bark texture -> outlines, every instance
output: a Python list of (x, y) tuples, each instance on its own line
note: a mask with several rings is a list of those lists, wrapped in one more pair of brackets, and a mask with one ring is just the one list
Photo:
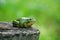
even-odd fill
[(0, 30), (0, 40), (39, 40), (39, 34), (40, 34), (39, 30), (32, 27), (30, 28), (25, 28), (13, 29), (3, 29), (5, 30), (1, 29)]

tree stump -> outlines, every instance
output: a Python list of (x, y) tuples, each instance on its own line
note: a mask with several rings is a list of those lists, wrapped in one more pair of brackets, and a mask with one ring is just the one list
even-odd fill
[[(39, 30), (32, 27), (30, 28), (24, 28), (12, 29), (3, 29), (5, 30), (1, 29), (0, 30), (0, 40), (39, 40), (39, 34), (40, 34)], [(6, 24), (10, 25), (9, 23), (2, 23), (4, 25), (8, 25)], [(1, 24), (1, 23), (0, 22), (0, 24)], [(12, 26), (13, 25), (11, 25), (11, 26)]]

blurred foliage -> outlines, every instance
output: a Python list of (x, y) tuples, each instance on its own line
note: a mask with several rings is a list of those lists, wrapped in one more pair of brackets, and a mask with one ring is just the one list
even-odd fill
[(36, 19), (36, 23), (35, 26), (40, 30), (41, 34), (40, 35), (40, 39), (38, 40), (60, 40), (60, 0), (0, 0), (0, 21), (11, 21), (17, 19), (15, 18), (26, 17), (32, 17)]

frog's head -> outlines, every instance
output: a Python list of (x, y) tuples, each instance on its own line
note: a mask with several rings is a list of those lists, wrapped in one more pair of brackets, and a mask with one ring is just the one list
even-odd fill
[(13, 22), (13, 26), (20, 27), (27, 27), (25, 28), (30, 27), (34, 24), (35, 20), (36, 19), (30, 18), (22, 17), (24, 18), (20, 18), (14, 21)]

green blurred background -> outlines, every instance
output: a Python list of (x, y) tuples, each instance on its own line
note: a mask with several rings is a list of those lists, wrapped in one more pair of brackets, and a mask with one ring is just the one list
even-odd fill
[(60, 0), (0, 0), (0, 21), (9, 21), (7, 22), (17, 19), (15, 18), (28, 17), (32, 17), (36, 19), (36, 24), (35, 22), (34, 27), (38, 28), (40, 31), (41, 32), (39, 40), (60, 40)]

